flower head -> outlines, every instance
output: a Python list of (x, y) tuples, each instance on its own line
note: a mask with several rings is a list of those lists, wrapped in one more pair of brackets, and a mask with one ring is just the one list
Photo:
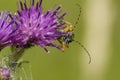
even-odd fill
[(3, 15), (1, 11), (0, 13), (0, 50), (5, 47), (12, 44), (11, 41), (11, 39), (14, 33), (15, 29), (15, 27), (13, 27), (13, 21), (11, 21), (8, 15), (9, 14), (11, 14), (9, 12), (5, 12)]
[(0, 67), (0, 80), (9, 80), (10, 78), (10, 70), (8, 68)]
[(31, 0), (31, 5), (29, 7), (26, 5), (26, 1), (24, 1), (24, 3), (20, 1), (20, 9), (18, 9), (17, 13), (13, 18), (13, 19), (17, 25), (18, 27), (17, 32), (16, 30), (16, 34), (17, 36), (13, 38), (14, 44), (14, 46), (23, 47), (35, 45), (38, 45), (45, 49), (45, 51), (49, 52), (48, 51), (46, 47), (46, 46), (50, 46), (55, 47), (61, 50), (61, 47), (57, 45), (54, 41), (58, 39), (63, 33), (64, 35), (64, 33), (60, 31), (60, 30), (64, 28), (64, 23), (61, 23), (62, 18), (63, 18), (66, 13), (65, 13), (61, 16), (58, 18), (59, 14), (61, 10), (60, 11), (61, 6), (59, 6), (56, 10), (52, 11), (48, 10), (47, 12), (43, 13), (42, 6), (41, 8), (42, 0), (39, 0), (36, 4), (35, 6), (34, 4), (34, 0)]

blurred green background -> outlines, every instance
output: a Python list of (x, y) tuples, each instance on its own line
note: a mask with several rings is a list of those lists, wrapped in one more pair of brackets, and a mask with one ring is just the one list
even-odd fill
[[(120, 30), (120, 0), (43, 0), (43, 2), (42, 6), (44, 11), (48, 10), (55, 5), (62, 5), (62, 10), (68, 13), (64, 19), (70, 22), (74, 25), (79, 13), (79, 9), (76, 5), (76, 4), (80, 4), (82, 9), (82, 12), (81, 17), (76, 29), (74, 30), (75, 36), (75, 40), (79, 41), (86, 46), (90, 53), (92, 58), (92, 60), (91, 64), (88, 64), (89, 59), (87, 54), (85, 52), (79, 45), (74, 42), (70, 44), (70, 47), (63, 52), (60, 51), (54, 48), (52, 48), (48, 47), (51, 53), (47, 54), (41, 47), (37, 46), (30, 49), (26, 50), (25, 54), (23, 58), (31, 62), (30, 65), (24, 64), (25, 70), (27, 74), (29, 80), (30, 76), (30, 72), (32, 72), (33, 76), (33, 80), (120, 80), (120, 61), (119, 63), (120, 57), (120, 36), (119, 38)], [(14, 14), (17, 9), (16, 3), (20, 0), (0, 0), (0, 9), (1, 11), (5, 11), (9, 10), (13, 12)], [(7, 48), (5, 49), (4, 49), (3, 53), (11, 51)], [(31, 66), (31, 70), (28, 69), (29, 66)], [(26, 1), (29, 3), (29, 0)]]

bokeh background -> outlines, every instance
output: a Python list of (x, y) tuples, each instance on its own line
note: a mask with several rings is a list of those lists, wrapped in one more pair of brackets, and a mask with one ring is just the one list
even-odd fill
[[(32, 48), (25, 51), (25, 55), (23, 57), (24, 60), (27, 60), (31, 62), (28, 66), (28, 64), (24, 64), (23, 66), (27, 75), (28, 79), (24, 78), (24, 80), (30, 80), (30, 75), (32, 72), (33, 78), (33, 80), (120, 80), (120, 35), (119, 37), (120, 31), (120, 0), (43, 0), (43, 2), (42, 6), (44, 11), (48, 10), (55, 5), (62, 5), (62, 10), (68, 13), (64, 19), (70, 22), (74, 25), (79, 13), (79, 9), (76, 5), (76, 4), (80, 4), (82, 9), (81, 17), (76, 29), (74, 30), (75, 36), (75, 40), (79, 41), (86, 46), (90, 53), (92, 58), (92, 60), (91, 64), (88, 64), (89, 59), (87, 53), (86, 55), (85, 51), (81, 48), (82, 47), (74, 42), (69, 45), (69, 48), (62, 52), (54, 48), (53, 48), (48, 47), (51, 53), (50, 54), (46, 54), (46, 53), (43, 49), (38, 46)], [(0, 9), (1, 11), (5, 11), (10, 10), (13, 14), (17, 10), (17, 6), (16, 5), (19, 0), (0, 0)], [(2, 53), (6, 53), (11, 51), (7, 48), (2, 51)], [(29, 0), (26, 1), (29, 3)], [(28, 68), (31, 66), (31, 69)]]

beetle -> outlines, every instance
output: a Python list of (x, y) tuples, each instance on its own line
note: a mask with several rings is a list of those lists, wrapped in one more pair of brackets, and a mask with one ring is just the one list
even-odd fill
[[(74, 34), (75, 36), (74, 31), (74, 30), (76, 27), (77, 26), (73, 26), (70, 22), (66, 21), (64, 21), (64, 20), (60, 22), (65, 23), (65, 28), (61, 30), (61, 31), (65, 33), (65, 34), (62, 35), (57, 39), (61, 45), (63, 52), (64, 50), (64, 49), (69, 47), (69, 44), (73, 42), (73, 41), (79, 44), (85, 51), (87, 53), (89, 57), (89, 63), (91, 63), (91, 57), (89, 52), (83, 44), (82, 44), (78, 41), (74, 40)], [(79, 21), (81, 13), (81, 8), (79, 4), (77, 4), (80, 9), (80, 10), (76, 23), (75, 21), (75, 25), (77, 25)], [(61, 18), (66, 14), (64, 14), (59, 18)]]

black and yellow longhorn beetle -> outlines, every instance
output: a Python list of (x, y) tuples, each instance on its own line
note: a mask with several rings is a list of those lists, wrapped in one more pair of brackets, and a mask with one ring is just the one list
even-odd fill
[[(75, 41), (74, 38), (74, 32), (73, 32), (76, 27), (77, 26), (73, 26), (70, 22), (64, 21), (61, 22), (64, 23), (65, 23), (65, 27), (62, 31), (61, 29), (62, 32), (66, 32), (66, 34), (64, 34), (58, 38), (59, 43), (60, 42), (62, 49), (63, 47), (63, 52), (66, 47), (68, 48), (69, 47), (69, 43), (73, 42), (73, 41), (79, 44), (85, 51), (88, 55), (89, 57), (89, 63), (91, 63), (91, 58), (90, 54), (83, 44), (82, 45), (79, 41)], [(76, 4), (79, 6), (80, 10), (77, 20), (75, 23), (75, 25), (77, 25), (80, 18), (81, 12), (81, 8), (79, 4)], [(59, 18), (61, 18), (66, 14), (64, 14)]]

